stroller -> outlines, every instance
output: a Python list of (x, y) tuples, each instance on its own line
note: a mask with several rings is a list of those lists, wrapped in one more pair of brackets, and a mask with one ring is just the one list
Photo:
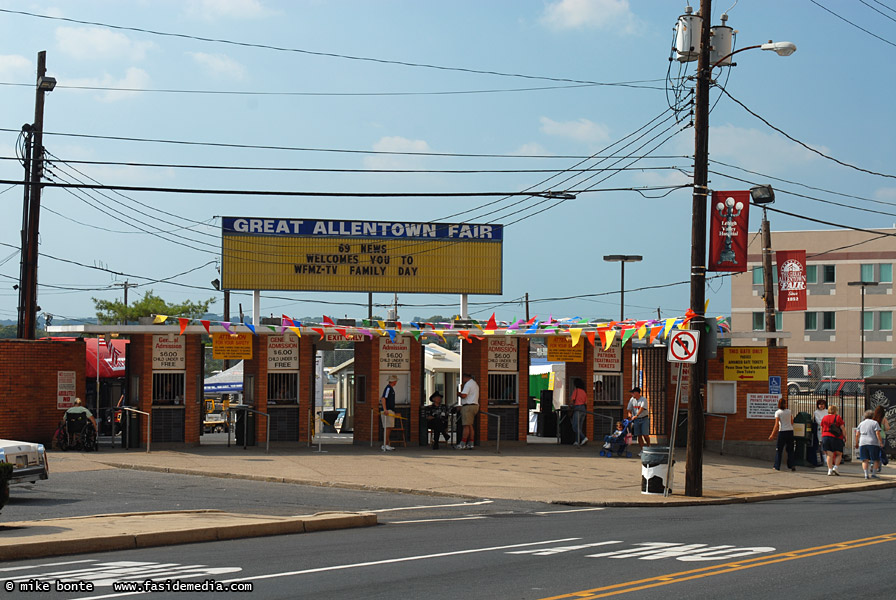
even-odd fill
[(61, 424), (57, 429), (55, 436), (56, 445), (61, 450), (98, 451), (98, 446), (96, 429), (84, 413), (66, 413)]
[(620, 457), (624, 456), (628, 458), (632, 458), (632, 453), (626, 450), (627, 446), (632, 442), (632, 436), (630, 430), (631, 419), (626, 419), (622, 421), (622, 430), (618, 431), (606, 436), (604, 445), (600, 452), (600, 456), (605, 457), (612, 457), (614, 454)]

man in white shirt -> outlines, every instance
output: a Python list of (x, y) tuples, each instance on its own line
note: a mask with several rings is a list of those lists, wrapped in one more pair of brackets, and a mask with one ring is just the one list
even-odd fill
[(475, 436), (474, 429), (474, 420), (476, 415), (479, 411), (479, 387), (469, 372), (462, 375), (462, 388), (459, 393), (461, 418), (463, 429), (461, 441), (456, 447), (456, 449), (473, 449)]
[(631, 389), (632, 396), (629, 401), (627, 408), (631, 422), (632, 432), (632, 436), (637, 438), (641, 451), (643, 451), (644, 446), (649, 446), (650, 424), (647, 399), (641, 397), (641, 387), (635, 387)]

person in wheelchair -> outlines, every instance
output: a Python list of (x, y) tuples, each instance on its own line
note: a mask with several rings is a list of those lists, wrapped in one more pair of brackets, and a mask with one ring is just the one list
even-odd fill
[(97, 423), (90, 410), (83, 406), (80, 398), (75, 398), (74, 405), (65, 412), (60, 428), (57, 433), (57, 444), (61, 450), (73, 449), (90, 451), (97, 449)]

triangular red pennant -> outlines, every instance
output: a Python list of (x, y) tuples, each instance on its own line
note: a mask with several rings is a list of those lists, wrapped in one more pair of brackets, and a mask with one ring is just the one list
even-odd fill
[(178, 318), (178, 320), (180, 327), (180, 334), (178, 335), (183, 335), (184, 332), (186, 328), (189, 324), (191, 319), (187, 318)]

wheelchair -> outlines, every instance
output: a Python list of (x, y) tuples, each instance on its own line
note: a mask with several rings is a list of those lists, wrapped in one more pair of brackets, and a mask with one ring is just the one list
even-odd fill
[(57, 430), (55, 438), (57, 447), (61, 450), (98, 451), (97, 433), (96, 429), (84, 413), (78, 413), (72, 414), (66, 413), (62, 423)]

